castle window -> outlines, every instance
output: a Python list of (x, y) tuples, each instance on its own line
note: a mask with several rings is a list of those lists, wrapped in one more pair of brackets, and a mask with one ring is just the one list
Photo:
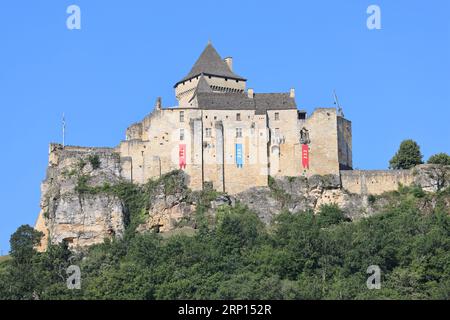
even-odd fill
[(184, 122), (184, 111), (180, 111), (180, 113), (179, 118), (180, 116), (179, 120), (180, 122)]
[(280, 120), (279, 116), (279, 112), (275, 112), (275, 120)]
[(236, 137), (238, 138), (242, 137), (242, 128), (236, 128)]
[(210, 128), (205, 128), (205, 137), (211, 137), (212, 129)]
[(298, 114), (298, 119), (301, 120), (305, 120), (306, 118), (306, 112), (299, 111)]
[(236, 115), (236, 121), (241, 121), (241, 115), (242, 114), (238, 113)]
[(183, 141), (184, 139), (184, 129), (180, 129), (180, 141)]

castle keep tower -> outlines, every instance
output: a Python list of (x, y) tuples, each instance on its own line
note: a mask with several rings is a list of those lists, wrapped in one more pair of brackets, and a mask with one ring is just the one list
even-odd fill
[(136, 183), (143, 183), (164, 173), (177, 169), (185, 171), (189, 177), (189, 188), (202, 189), (206, 183), (211, 183), (215, 189), (233, 194), (243, 191), (251, 187), (268, 185), (268, 176), (305, 176), (331, 174), (339, 175), (340, 170), (352, 168), (351, 145), (351, 123), (336, 112), (336, 108), (318, 108), (309, 116), (303, 111), (298, 110), (293, 89), (283, 93), (256, 93), (251, 89), (246, 90), (246, 79), (232, 71), (232, 58), (222, 59), (210, 42), (187, 75), (174, 85), (179, 106), (170, 108), (163, 107), (159, 98), (154, 110), (140, 122), (134, 124), (127, 129), (126, 139), (117, 148), (121, 158), (122, 176)]
[(204, 90), (206, 88), (205, 83), (209, 86), (213, 92), (227, 92), (242, 93), (245, 91), (246, 79), (234, 73), (232, 69), (232, 58), (228, 57), (223, 60), (221, 58), (210, 42), (206, 47), (188, 74), (174, 85), (176, 98), (179, 102), (180, 107), (187, 107), (191, 106), (189, 103), (200, 84), (201, 77), (205, 80), (202, 85)]

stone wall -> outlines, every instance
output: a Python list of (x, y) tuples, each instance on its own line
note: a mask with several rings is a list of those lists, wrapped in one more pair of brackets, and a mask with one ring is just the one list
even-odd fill
[[(270, 175), (275, 177), (280, 176), (296, 176), (301, 175), (302, 171), (301, 166), (301, 147), (299, 139), (300, 131), (298, 121), (297, 110), (269, 110), (267, 113), (267, 121), (270, 132), (269, 158), (270, 164)], [(263, 145), (262, 148), (266, 149), (268, 147)]]
[(397, 190), (399, 184), (408, 186), (414, 184), (414, 177), (411, 170), (343, 170), (341, 173), (341, 182), (344, 189), (352, 193), (361, 194), (372, 194), (376, 195), (384, 192)]
[(319, 108), (314, 111), (311, 116), (307, 118), (304, 126), (309, 132), (310, 141), (309, 150), (309, 169), (307, 172), (306, 176), (323, 175), (331, 174), (335, 175), (339, 174), (338, 141), (337, 134), (337, 116), (335, 108)]
[(338, 153), (339, 165), (341, 170), (351, 170), (353, 166), (352, 161), (352, 132), (351, 121), (348, 120), (338, 115), (337, 120), (337, 131), (338, 149)]

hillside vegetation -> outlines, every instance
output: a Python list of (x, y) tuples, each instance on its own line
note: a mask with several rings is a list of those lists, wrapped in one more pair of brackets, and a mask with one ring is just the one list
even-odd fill
[[(256, 214), (241, 204), (220, 206), (211, 214), (210, 203), (217, 195), (213, 190), (188, 194), (197, 205), (194, 220), (195, 232), (188, 228), (163, 236), (154, 232), (136, 233), (136, 227), (143, 221), (142, 214), (148, 209), (153, 181), (143, 187), (127, 184), (104, 189), (119, 196), (124, 202), (129, 213), (126, 231), (122, 239), (108, 240), (83, 252), (71, 253), (65, 244), (50, 246), (46, 253), (38, 253), (33, 249), (41, 235), (30, 227), (22, 226), (11, 238), (11, 260), (0, 262), (0, 299), (446, 299), (450, 298), (450, 188), (429, 194), (416, 187), (400, 187), (398, 191), (382, 195), (386, 205), (376, 215), (350, 222), (336, 205), (322, 206), (318, 215), (310, 211), (291, 213), (281, 212), (270, 225), (263, 224)], [(70, 265), (78, 265), (81, 271), (81, 290), (68, 290), (66, 269)], [(381, 268), (381, 289), (369, 290), (366, 283), (368, 277), (367, 268), (375, 264)], [(169, 183), (167, 192), (172, 192), (176, 185)], [(84, 192), (98, 192), (85, 187)]]

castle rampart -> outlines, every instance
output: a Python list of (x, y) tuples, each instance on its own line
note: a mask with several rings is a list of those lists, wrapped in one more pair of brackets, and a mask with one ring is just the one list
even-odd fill
[(413, 184), (415, 179), (412, 170), (345, 170), (340, 172), (342, 188), (352, 193), (361, 194), (371, 194), (376, 195), (381, 194), (384, 192), (397, 190), (399, 184), (408, 186)]

